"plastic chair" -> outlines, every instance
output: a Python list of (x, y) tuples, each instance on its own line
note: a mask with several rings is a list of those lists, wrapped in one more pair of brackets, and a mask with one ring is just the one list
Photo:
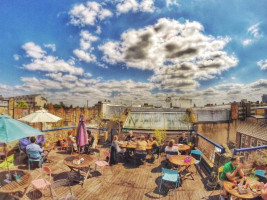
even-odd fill
[[(40, 191), (41, 190), (42, 195), (44, 190), (45, 189), (47, 188), (50, 187), (51, 183), (51, 169), (49, 167), (45, 166), (43, 166), (41, 170), (41, 174), (34, 180), (32, 182), (33, 187), (38, 190)], [(43, 176), (43, 172), (48, 175), (49, 175), (49, 180), (45, 179)], [(51, 192), (51, 196), (53, 196), (52, 191)]]
[(98, 167), (102, 167), (103, 171), (102, 169), (102, 174), (104, 174), (104, 168), (105, 166), (109, 166), (110, 158), (110, 153), (109, 152), (105, 152), (103, 153), (105, 157), (108, 157), (108, 162), (104, 160), (99, 160), (99, 158), (96, 162), (95, 160), (95, 172), (96, 170), (97, 165)]
[[(32, 162), (39, 162), (39, 167), (41, 168), (43, 162), (43, 158), (41, 156), (39, 152), (31, 151), (27, 151), (28, 159), (28, 170), (30, 170), (30, 165), (31, 167)], [(37, 157), (39, 158), (34, 158)]]
[(265, 170), (255, 170), (254, 176), (255, 178), (255, 176), (259, 178), (259, 182), (266, 182), (266, 179)]
[(175, 188), (174, 192), (176, 192), (177, 187), (178, 189), (179, 182), (179, 178), (180, 180), (179, 174), (177, 170), (173, 170), (164, 168), (162, 168), (162, 174), (159, 190), (160, 193), (161, 191), (162, 183), (165, 181), (173, 182), (177, 184), (175, 184)]
[(4, 161), (0, 164), (0, 168), (5, 169), (3, 170), (9, 169), (13, 167), (14, 167), (14, 154), (13, 154), (9, 156), (8, 156), (5, 161)]
[(218, 170), (217, 179), (217, 183), (214, 187), (212, 191), (209, 196), (211, 196), (212, 193), (213, 195), (213, 193), (217, 187), (217, 186), (220, 181), (220, 177), (223, 171), (224, 167), (225, 166), (221, 166)]
[[(190, 154), (190, 156), (191, 156), (195, 157), (192, 155), (196, 155), (195, 158), (197, 155), (198, 159), (196, 157), (195, 165), (199, 165), (199, 164), (201, 161), (202, 156), (202, 152), (198, 150), (192, 150)], [(196, 172), (197, 174), (197, 170), (196, 168)]]

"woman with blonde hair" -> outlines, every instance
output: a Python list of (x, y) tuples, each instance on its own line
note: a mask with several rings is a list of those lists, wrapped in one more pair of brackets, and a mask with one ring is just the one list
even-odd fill
[(169, 159), (172, 155), (176, 155), (180, 154), (178, 150), (178, 149), (179, 148), (174, 146), (174, 141), (173, 139), (169, 141), (168, 146), (166, 146), (165, 150), (166, 154), (166, 158)]

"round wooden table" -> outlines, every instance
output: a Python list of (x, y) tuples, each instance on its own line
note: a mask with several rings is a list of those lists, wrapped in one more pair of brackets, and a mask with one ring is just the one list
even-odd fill
[[(71, 156), (70, 156), (64, 159), (64, 164), (68, 166), (69, 167), (71, 171), (69, 175), (69, 177), (71, 180), (82, 184), (82, 188), (84, 186), (85, 182), (89, 176), (90, 170), (90, 166), (94, 160), (90, 155), (80, 154), (82, 155), (75, 154), (77, 155)], [(84, 160), (82, 163), (78, 164), (74, 164), (73, 161), (75, 159), (80, 159), (83, 158)]]
[[(253, 199), (260, 195), (251, 191), (250, 186), (248, 192), (249, 193), (244, 194), (240, 194), (237, 187), (233, 188), (233, 182), (229, 181), (224, 181), (224, 187), (226, 191), (232, 195), (241, 199)], [(247, 183), (251, 184), (250, 185), (257, 182), (257, 180), (253, 178), (248, 177), (247, 179)], [(240, 183), (243, 183), (243, 179), (240, 179)]]
[(24, 170), (10, 170), (10, 173), (11, 175), (15, 173), (15, 171), (16, 171), (18, 175), (21, 175), (21, 179), (22, 180), (18, 181), (13, 180), (9, 183), (4, 182), (5, 178), (6, 180), (6, 174), (9, 172), (0, 172), (0, 179), (2, 187), (0, 187), (0, 193), (6, 193), (15, 198), (15, 199), (19, 199), (21, 198), (13, 194), (14, 193), (22, 191), (22, 194), (23, 192), (21, 199), (22, 197), (22, 200), (25, 195), (32, 180), (32, 176), (28, 172)]
[(179, 144), (174, 146), (177, 146), (179, 151), (186, 151), (190, 149), (190, 146), (189, 145), (181, 144), (183, 145)]
[(170, 157), (169, 160), (171, 163), (176, 165), (183, 166), (190, 166), (194, 164), (196, 160), (196, 159), (190, 156), (189, 156), (191, 159), (191, 161), (189, 162), (184, 162), (184, 160), (187, 156), (188, 155), (174, 155)]
[[(89, 167), (94, 160), (90, 155), (86, 155), (84, 154), (78, 155), (79, 154), (71, 156), (70, 156), (64, 159), (64, 164), (71, 168), (75, 168), (77, 169), (82, 168)], [(73, 161), (75, 159), (80, 159), (82, 158), (85, 160), (82, 163), (78, 164), (74, 164)]]

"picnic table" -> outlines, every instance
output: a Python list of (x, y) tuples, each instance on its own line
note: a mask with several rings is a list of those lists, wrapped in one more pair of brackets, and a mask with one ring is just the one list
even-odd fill
[[(224, 187), (227, 192), (236, 197), (242, 199), (253, 199), (260, 195), (260, 191), (255, 192), (257, 193), (252, 192), (251, 188), (250, 187), (248, 188), (248, 192), (245, 194), (240, 194), (237, 187), (234, 187), (234, 182), (232, 181), (224, 181)], [(255, 184), (257, 182), (256, 178), (248, 177), (247, 180), (247, 184), (248, 182), (250, 186), (253, 184)], [(240, 180), (239, 178), (240, 183), (242, 184), (244, 180), (242, 177)]]
[[(88, 177), (90, 172), (90, 167), (92, 163), (95, 160), (89, 155), (80, 154), (82, 155), (75, 154), (77, 155), (71, 156), (70, 156), (64, 159), (64, 164), (68, 166), (70, 169), (71, 170), (69, 178), (74, 181), (78, 182), (82, 184), (82, 188), (84, 185), (84, 184)], [(83, 159), (83, 161), (79, 164), (75, 164), (74, 161), (80, 160)]]
[[(179, 172), (180, 173), (186, 171), (188, 171), (191, 166), (195, 164), (196, 160), (195, 158), (187, 155), (174, 155), (170, 157), (169, 160), (172, 164), (177, 165), (178, 165), (180, 169)], [(185, 175), (187, 176), (190, 175), (193, 180), (194, 180), (194, 179), (191, 172), (189, 172)], [(185, 162), (186, 157), (189, 157), (191, 159), (190, 162)]]
[[(15, 171), (17, 172), (17, 174), (21, 175), (21, 180), (19, 181), (13, 180), (9, 183), (4, 182), (4, 180), (6, 179), (6, 175), (8, 173), (3, 171), (1, 172), (0, 173), (0, 179), (2, 187), (0, 187), (0, 193), (5, 193), (11, 196), (16, 199), (23, 199), (27, 192), (32, 180), (32, 176), (28, 172), (23, 170), (10, 170), (10, 173), (11, 175), (15, 173)], [(17, 194), (15, 194), (20, 192), (22, 192), (22, 197), (17, 196)]]

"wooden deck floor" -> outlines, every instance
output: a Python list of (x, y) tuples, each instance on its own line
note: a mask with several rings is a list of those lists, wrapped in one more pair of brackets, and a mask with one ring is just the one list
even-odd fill
[[(101, 174), (102, 169), (97, 169), (97, 171), (93, 172), (91, 177), (86, 181), (84, 188), (77, 184), (73, 184), (71, 187), (74, 194), (78, 199), (83, 200), (91, 199), (96, 200), (104, 199), (121, 200), (136, 200), (159, 199), (170, 199), (195, 200), (208, 199), (212, 200), (218, 199), (219, 190), (215, 190), (210, 197), (211, 191), (207, 191), (204, 187), (207, 178), (202, 171), (197, 172), (194, 166), (189, 170), (194, 172), (194, 180), (186, 179), (182, 181), (182, 185), (178, 188), (175, 195), (173, 189), (168, 190), (168, 189), (164, 187), (161, 193), (157, 192), (161, 177), (161, 163), (159, 159), (156, 159), (154, 163), (148, 163), (135, 168), (133, 164), (127, 164), (121, 163), (105, 168), (104, 175)], [(49, 157), (53, 162), (45, 164), (52, 169), (53, 180), (64, 178), (68, 178), (66, 173), (70, 171), (68, 167), (64, 165), (63, 160), (67, 156), (63, 151), (53, 150), (49, 155)], [(43, 199), (31, 187), (26, 199)], [(67, 190), (65, 186), (57, 189), (57, 194), (67, 194)], [(34, 179), (38, 174), (37, 168), (30, 171)], [(12, 199), (6, 195), (0, 194), (0, 200)], [(18, 168), (23, 169), (27, 169), (27, 165), (19, 165)], [(105, 148), (100, 148), (102, 152)], [(44, 198), (48, 200), (52, 198)]]

